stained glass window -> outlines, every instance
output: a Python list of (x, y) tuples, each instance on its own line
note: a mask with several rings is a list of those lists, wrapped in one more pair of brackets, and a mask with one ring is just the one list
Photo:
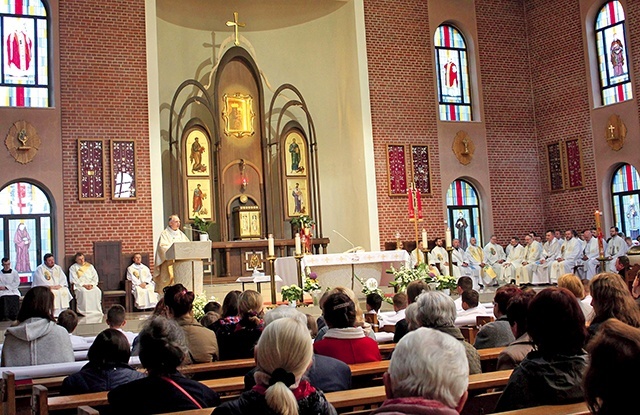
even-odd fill
[(462, 247), (466, 249), (471, 236), (476, 238), (479, 246), (482, 246), (482, 242), (480, 212), (479, 206), (480, 202), (476, 189), (468, 182), (459, 178), (451, 184), (447, 192), (446, 199), (448, 214), (448, 226), (450, 227), (455, 238), (459, 239)]
[(612, 178), (612, 199), (615, 225), (622, 233), (635, 239), (640, 235), (640, 214), (637, 209), (640, 209), (640, 178), (636, 169), (632, 165), (624, 164), (617, 169)]
[(469, 67), (465, 40), (460, 32), (454, 27), (450, 25), (442, 25), (437, 28), (434, 39), (436, 54), (436, 63), (440, 119), (452, 121), (472, 121), (469, 76)]
[(0, 246), (4, 252), (1, 256), (10, 258), (12, 267), (18, 271), (22, 284), (31, 284), (33, 273), (42, 260), (43, 255), (53, 251), (53, 240), (51, 206), (48, 196), (38, 186), (25, 182), (17, 182), (9, 185), (0, 190)]
[(0, 106), (11, 107), (46, 107), (50, 106), (49, 72), (48, 68), (49, 60), (49, 51), (48, 36), (49, 30), (46, 7), (41, 0), (0, 0), (0, 31), (2, 38), (0, 49), (2, 60), (0, 67)]
[(625, 17), (624, 9), (618, 0), (614, 0), (604, 4), (597, 16), (595, 24), (599, 75), (603, 106), (631, 99), (632, 93), (629, 71), (626, 40)]

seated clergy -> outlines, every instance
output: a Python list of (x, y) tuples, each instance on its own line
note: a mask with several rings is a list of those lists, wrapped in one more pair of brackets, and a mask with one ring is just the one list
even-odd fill
[(521, 263), (515, 265), (516, 273), (516, 284), (522, 284), (531, 283), (532, 279), (532, 274), (536, 266), (536, 261), (540, 260), (542, 253), (542, 245), (536, 241), (534, 239), (532, 235), (526, 235), (525, 238), (526, 245), (524, 248), (524, 252)]
[(552, 230), (548, 230), (545, 235), (546, 241), (543, 246), (541, 258), (536, 262), (537, 266), (534, 271), (533, 280), (533, 284), (550, 283), (550, 278), (549, 274), (551, 266), (560, 255), (560, 246), (561, 242), (555, 238), (555, 232)]
[(69, 304), (72, 297), (68, 287), (67, 278), (61, 267), (55, 264), (55, 260), (52, 254), (48, 253), (44, 255), (44, 263), (37, 267), (33, 277), (33, 287), (40, 286), (48, 286), (54, 295), (54, 317), (58, 316), (62, 310), (69, 308)]
[(501, 277), (504, 283), (508, 283), (516, 280), (516, 267), (521, 265), (523, 260), (524, 254), (524, 248), (519, 242), (519, 238), (515, 236), (511, 238), (510, 244), (507, 248), (507, 257), (506, 261), (502, 265), (502, 272)]
[(20, 293), (18, 289), (20, 282), (19, 273), (11, 268), (9, 258), (4, 258), (2, 258), (2, 270), (0, 273), (0, 321), (9, 320), (15, 320), (18, 314)]
[(478, 269), (480, 274), (480, 284), (491, 285), (495, 282), (496, 274), (492, 267), (487, 262), (484, 251), (481, 247), (477, 245), (477, 241), (475, 237), (470, 237), (470, 245), (468, 246), (466, 251), (467, 257), (471, 266)]
[(70, 276), (70, 281), (73, 285), (74, 292), (77, 302), (77, 312), (82, 315), (91, 315), (102, 314), (102, 310), (101, 303), (102, 293), (98, 286), (98, 275), (93, 265), (85, 261), (84, 255), (79, 251), (75, 256), (75, 263), (69, 268)]
[(550, 283), (557, 283), (560, 277), (565, 274), (572, 273), (578, 259), (581, 257), (583, 249), (580, 241), (577, 237), (576, 231), (570, 230), (565, 231), (565, 241), (561, 247), (559, 256), (551, 266), (550, 273)]
[(493, 270), (496, 276), (496, 280), (494, 282), (496, 283), (501, 280), (502, 270), (502, 265), (505, 261), (506, 256), (503, 247), (497, 243), (497, 237), (494, 235), (492, 235), (488, 244), (484, 248), (484, 253), (486, 264), (490, 266)]
[(145, 309), (154, 308), (158, 301), (158, 295), (155, 291), (155, 285), (149, 268), (144, 264), (142, 264), (142, 258), (141, 254), (137, 253), (133, 256), (133, 263), (127, 269), (127, 279), (132, 282), (132, 290), (135, 300), (135, 306), (139, 309)]

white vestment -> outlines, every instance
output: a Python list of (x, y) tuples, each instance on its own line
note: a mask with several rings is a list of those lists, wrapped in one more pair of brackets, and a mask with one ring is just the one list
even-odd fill
[(411, 253), (410, 256), (411, 266), (412, 268), (416, 267), (419, 263), (424, 263), (425, 261), (425, 257), (424, 252), (418, 249), (414, 249)]
[(496, 276), (494, 271), (489, 264), (485, 261), (485, 254), (482, 248), (476, 245), (469, 245), (466, 252), (468, 260), (470, 265), (478, 270), (480, 279), (479, 283), (486, 285), (492, 285)]
[(157, 244), (154, 268), (154, 280), (156, 284), (156, 292), (161, 294), (166, 286), (173, 284), (173, 261), (167, 261), (165, 256), (167, 251), (174, 242), (189, 242), (190, 240), (180, 229), (174, 230), (168, 226), (162, 232)]
[(607, 263), (607, 267), (609, 272), (618, 273), (615, 266), (617, 257), (626, 255), (628, 248), (626, 242), (618, 234), (609, 240), (607, 248), (605, 252), (605, 257), (611, 257), (612, 259)]
[(502, 265), (502, 273), (501, 277), (504, 283), (508, 283), (512, 280), (516, 280), (516, 275), (515, 271), (517, 266), (521, 265), (522, 259), (524, 255), (524, 247), (518, 243), (515, 247), (511, 245), (511, 249), (508, 249), (507, 259)]
[(484, 248), (484, 254), (486, 262), (493, 270), (496, 276), (496, 282), (501, 280), (502, 270), (502, 264), (498, 261), (504, 261), (506, 257), (503, 247), (500, 245), (489, 242)]
[(442, 274), (448, 276), (449, 272), (448, 266), (443, 265), (448, 262), (448, 256), (447, 252), (445, 248), (439, 246), (435, 246), (430, 252), (428, 256), (429, 263), (439, 268)]
[(58, 289), (51, 289), (54, 295), (54, 316), (58, 316), (63, 309), (68, 309), (72, 297), (68, 287), (67, 277), (60, 266), (54, 265), (51, 269), (44, 264), (40, 264), (34, 273), (32, 286), (46, 286), (50, 287), (59, 285), (62, 287)]
[(537, 263), (535, 268), (532, 282), (535, 284), (548, 283), (550, 282), (549, 275), (549, 270), (551, 265), (559, 255), (560, 251), (560, 242), (554, 237), (551, 242), (544, 242), (541, 258)]
[[(463, 272), (461, 267), (462, 263), (466, 261), (466, 255), (462, 248), (455, 249), (455, 248), (451, 251), (452, 255), (452, 261), (453, 277), (459, 278), (459, 277), (464, 275), (466, 276), (470, 276), (471, 272)], [(448, 260), (445, 266), (449, 267)], [(474, 281), (474, 286), (476, 284)], [(470, 270), (465, 270), (468, 271)]]
[(573, 273), (574, 268), (576, 265), (576, 261), (581, 257), (582, 245), (578, 238), (573, 237), (564, 243), (561, 248), (559, 256), (551, 266), (549, 271), (550, 281), (552, 283), (556, 283), (559, 277), (565, 274)]
[(514, 263), (517, 284), (532, 283), (532, 276), (537, 266), (536, 263), (542, 257), (542, 245), (536, 241), (533, 241), (524, 247), (524, 254), (519, 264)]
[(487, 310), (482, 304), (478, 304), (478, 306), (464, 310), (458, 313), (454, 324), (456, 327), (467, 326), (476, 326), (476, 317), (481, 316), (493, 316), (492, 311)]
[(9, 273), (4, 273), (3, 269), (0, 273), (0, 286), (3, 286), (7, 289), (3, 290), (0, 290), (0, 296), (14, 295), (21, 296), (20, 292), (18, 288), (20, 283), (20, 278), (18, 273), (15, 269), (11, 269)]
[[(127, 279), (132, 282), (132, 290), (135, 300), (136, 309), (146, 309), (154, 307), (158, 301), (158, 295), (155, 291), (155, 285), (149, 268), (143, 264), (137, 264), (133, 263), (127, 269)], [(143, 288), (141, 286), (142, 282), (147, 285)]]
[[(586, 256), (588, 258), (582, 260), (582, 266), (583, 264), (582, 272), (579, 272), (580, 276), (590, 280), (597, 274), (600, 264), (598, 260), (599, 256), (599, 250), (598, 241), (596, 237), (592, 237), (585, 245), (583, 252), (583, 256)], [(603, 248), (606, 253), (606, 241), (603, 240)]]
[[(74, 264), (69, 268), (70, 276), (70, 282), (72, 283), (77, 302), (77, 312), (85, 316), (102, 314), (102, 310), (101, 303), (102, 293), (98, 286), (99, 279), (97, 272), (92, 264), (86, 263), (82, 266)], [(84, 285), (92, 285), (91, 289), (84, 288)]]

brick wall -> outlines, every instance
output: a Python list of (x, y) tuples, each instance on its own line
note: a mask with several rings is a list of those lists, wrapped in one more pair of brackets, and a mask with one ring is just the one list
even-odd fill
[(432, 52), (432, 40), (429, 35), (427, 2), (420, 0), (397, 2), (374, 0), (364, 2), (370, 91), (378, 202), (381, 248), (385, 241), (395, 240), (395, 232), (400, 231), (404, 239), (412, 239), (414, 226), (407, 221), (407, 197), (389, 197), (386, 154), (386, 145), (396, 143), (429, 145), (432, 179), (432, 196), (423, 196), (423, 211), (426, 217), (425, 226), (431, 236), (442, 233), (442, 220), (444, 216), (442, 201), (442, 185), (439, 174), (438, 146)]
[[(150, 185), (145, 28), (145, 0), (106, 0), (99, 2), (84, 2), (80, 5), (73, 2), (60, 2), (60, 52), (61, 96), (57, 104), (62, 107), (62, 124), (65, 254), (83, 251), (92, 252), (92, 241), (122, 240), (124, 252), (138, 251), (153, 252)], [(101, 138), (107, 140), (119, 138), (136, 139), (137, 180), (138, 198), (133, 201), (112, 201), (109, 196), (105, 201), (78, 201), (77, 138)], [(106, 171), (106, 195), (111, 194), (109, 154), (107, 150)]]

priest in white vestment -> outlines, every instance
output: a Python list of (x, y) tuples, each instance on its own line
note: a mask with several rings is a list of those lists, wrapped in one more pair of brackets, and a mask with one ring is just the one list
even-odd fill
[(462, 248), (459, 240), (455, 238), (452, 242), (453, 251), (452, 249), (453, 277), (467, 276), (471, 277), (473, 281), (473, 285), (474, 289), (479, 289), (479, 270), (475, 269), (470, 263), (465, 252)]
[(530, 234), (525, 236), (525, 240), (526, 244), (524, 248), (524, 254), (520, 263), (514, 263), (516, 276), (516, 284), (528, 284), (532, 282), (532, 276), (534, 271), (537, 266), (536, 261), (540, 260), (542, 253), (542, 245), (534, 239), (533, 235)]
[(483, 249), (477, 245), (477, 241), (475, 237), (471, 237), (469, 246), (467, 248), (467, 257), (471, 265), (479, 270), (480, 280), (480, 285), (490, 286), (495, 282), (496, 274), (490, 265), (487, 263)]
[(510, 249), (509, 247), (506, 261), (502, 265), (502, 273), (501, 278), (504, 283), (509, 283), (513, 280), (514, 282), (516, 278), (516, 266), (521, 265), (524, 254), (524, 247), (520, 245), (518, 237), (513, 237), (510, 242)]
[(448, 255), (446, 250), (443, 246), (443, 238), (436, 238), (435, 245), (428, 255), (429, 264), (434, 266), (439, 269), (441, 274), (447, 276), (449, 275), (448, 260)]
[(0, 273), (0, 296), (16, 296), (20, 297), (20, 292), (18, 288), (20, 284), (20, 278), (18, 272), (14, 269), (11, 268), (11, 263), (9, 258), (3, 258), (2, 263), (3, 270)]
[(55, 260), (52, 254), (49, 253), (44, 255), (44, 263), (37, 267), (34, 273), (32, 286), (48, 286), (54, 294), (54, 316), (57, 317), (64, 309), (68, 309), (72, 297), (68, 287), (68, 283), (67, 278), (61, 267), (55, 264)]
[(137, 253), (133, 256), (133, 262), (127, 269), (127, 279), (132, 282), (132, 292), (134, 296), (136, 308), (142, 310), (155, 307), (158, 301), (158, 295), (155, 291), (155, 285), (149, 268), (141, 262), (142, 258), (141, 254)]
[(551, 266), (549, 271), (550, 281), (552, 283), (557, 283), (558, 278), (565, 274), (572, 274), (577, 260), (581, 257), (582, 247), (581, 241), (577, 237), (577, 233), (572, 230), (567, 230), (565, 233), (565, 241), (560, 250), (560, 255)]
[[(583, 236), (585, 244), (584, 246), (582, 259), (582, 270), (579, 269), (579, 273), (580, 277), (590, 280), (597, 274), (600, 266), (598, 259), (600, 255), (597, 237), (594, 237), (593, 232), (588, 229), (583, 232)], [(606, 241), (603, 240), (603, 248), (606, 253)]]
[(493, 270), (496, 276), (494, 282), (497, 283), (501, 280), (502, 270), (502, 265), (505, 261), (506, 257), (503, 247), (497, 243), (497, 237), (494, 235), (492, 235), (488, 244), (484, 248), (484, 254), (486, 262)]
[(419, 247), (410, 252), (410, 256), (411, 268), (415, 268), (418, 264), (425, 263), (425, 255), (422, 249), (423, 246), (421, 240), (419, 243)]
[(549, 271), (551, 266), (560, 253), (560, 244), (559, 240), (555, 238), (555, 232), (550, 230), (545, 233), (546, 242), (543, 245), (542, 254), (540, 260), (538, 260), (535, 268), (532, 282), (535, 284), (547, 284), (550, 282)]
[(173, 285), (174, 280), (173, 271), (173, 261), (167, 261), (165, 256), (168, 249), (172, 246), (174, 242), (188, 242), (191, 240), (179, 229), (181, 224), (180, 218), (176, 215), (169, 216), (169, 224), (161, 234), (157, 244), (155, 261), (154, 274), (155, 288), (157, 293), (163, 295), (163, 291), (166, 286)]
[(75, 254), (75, 263), (69, 268), (70, 277), (70, 281), (73, 285), (74, 292), (77, 302), (77, 313), (85, 316), (98, 315), (102, 315), (102, 309), (101, 305), (102, 293), (98, 287), (99, 277), (93, 265), (85, 261), (85, 256), (81, 253)]
[(610, 227), (610, 233), (611, 237), (608, 243), (607, 248), (605, 252), (605, 256), (608, 260), (607, 264), (607, 268), (609, 272), (617, 273), (616, 266), (615, 266), (617, 258), (626, 255), (627, 249), (628, 251), (628, 246), (622, 237), (618, 233), (619, 231), (617, 227)]

